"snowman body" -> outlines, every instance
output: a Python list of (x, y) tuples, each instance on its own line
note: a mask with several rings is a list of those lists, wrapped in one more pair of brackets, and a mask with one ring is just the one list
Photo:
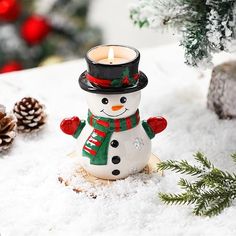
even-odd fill
[[(134, 128), (123, 131), (113, 133), (109, 141), (107, 156), (107, 165), (97, 165), (91, 164), (90, 158), (82, 155), (84, 144), (93, 131), (94, 127), (87, 123), (85, 127), (84, 127), (77, 140), (77, 154), (80, 165), (89, 173), (99, 178), (106, 179), (111, 179), (111, 180), (124, 178), (132, 174), (139, 172), (147, 165), (151, 152), (151, 141), (145, 132), (140, 121)], [(89, 109), (94, 116), (112, 119), (119, 119), (129, 117), (137, 112), (141, 97), (141, 91), (123, 94), (99, 94), (87, 93), (85, 94)]]
[(141, 171), (145, 167), (148, 162), (151, 152), (151, 141), (145, 132), (140, 122), (137, 126), (129, 130), (120, 132), (114, 132), (111, 137), (109, 144), (108, 150), (107, 165), (96, 165), (90, 164), (90, 158), (82, 156), (82, 152), (83, 146), (89, 136), (93, 130), (93, 127), (87, 124), (81, 133), (77, 140), (77, 152), (78, 160), (81, 166), (89, 173), (99, 178), (106, 179), (111, 179), (111, 180), (124, 178), (130, 175)]
[(111, 180), (122, 179), (130, 175), (141, 171), (148, 163), (151, 153), (151, 139), (166, 128), (168, 122), (162, 117), (151, 117), (146, 120), (140, 121), (139, 111), (138, 109), (141, 98), (141, 91), (148, 83), (148, 78), (138, 67), (140, 58), (140, 54), (138, 50), (131, 47), (119, 45), (100, 45), (89, 50), (85, 57), (88, 67), (79, 77), (79, 84), (82, 90), (84, 91), (88, 106), (88, 114), (87, 119), (75, 116), (63, 119), (60, 125), (61, 129), (65, 134), (73, 136), (76, 140), (77, 144), (77, 159), (81, 166), (90, 174), (99, 178)]

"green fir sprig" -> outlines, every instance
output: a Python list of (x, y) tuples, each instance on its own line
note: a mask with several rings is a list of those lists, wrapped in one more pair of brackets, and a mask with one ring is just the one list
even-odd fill
[(231, 44), (236, 38), (236, 19), (235, 15), (236, 5), (236, 0), (222, 0), (224, 1), (216, 0), (137, 0), (130, 10), (130, 17), (134, 24), (141, 28), (146, 27), (154, 29), (170, 29), (180, 33), (181, 37), (180, 44), (184, 47), (186, 64), (194, 66), (210, 64), (212, 58), (212, 54), (222, 51), (229, 51)]
[[(183, 178), (179, 180), (178, 184), (183, 191), (183, 192), (178, 194), (166, 193), (159, 193), (159, 196), (162, 201), (167, 204), (190, 204), (194, 206), (193, 211), (194, 214), (200, 216), (208, 216), (210, 217), (218, 214), (222, 212), (225, 208), (230, 206), (232, 202), (236, 197), (236, 174), (223, 171), (215, 167), (202, 153), (199, 152), (194, 155), (195, 159), (199, 165), (190, 165), (186, 160), (179, 161), (175, 161), (171, 160), (159, 163), (158, 166), (158, 170), (170, 170), (175, 172), (197, 177), (194, 181), (189, 181)], [(233, 160), (236, 165), (236, 153), (232, 155)]]

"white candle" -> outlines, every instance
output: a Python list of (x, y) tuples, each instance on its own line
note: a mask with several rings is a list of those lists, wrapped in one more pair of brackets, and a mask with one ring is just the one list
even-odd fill
[(89, 61), (99, 64), (110, 65), (117, 65), (129, 63), (137, 58), (139, 54), (136, 50), (130, 47), (119, 45), (100, 45), (89, 50), (86, 56)]
[(116, 64), (120, 64), (125, 63), (129, 61), (127, 58), (116, 57), (114, 53), (114, 51), (112, 47), (110, 47), (109, 50), (107, 58), (102, 59), (98, 60), (98, 63), (105, 64), (109, 64), (113, 65)]

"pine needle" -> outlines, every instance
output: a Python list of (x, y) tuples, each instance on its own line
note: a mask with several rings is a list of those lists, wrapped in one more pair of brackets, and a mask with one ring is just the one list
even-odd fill
[[(181, 177), (178, 184), (184, 192), (178, 194), (170, 193), (159, 193), (159, 196), (162, 201), (167, 204), (177, 204), (182, 205), (189, 204), (193, 205), (193, 214), (200, 216), (208, 216), (210, 217), (221, 213), (225, 208), (230, 206), (232, 202), (236, 197), (236, 174), (221, 170), (214, 167), (214, 165), (201, 153), (199, 152), (194, 155), (195, 159), (201, 166), (190, 165), (186, 160), (179, 161), (175, 161), (171, 160), (163, 162), (157, 165), (159, 170), (170, 170), (178, 173), (185, 174), (192, 176), (196, 176), (197, 180), (189, 181)], [(236, 154), (233, 154), (232, 157), (235, 163), (236, 161)]]
[(198, 152), (194, 155), (196, 161), (198, 161), (201, 165), (202, 163), (203, 167), (207, 168), (208, 169), (214, 168), (214, 166), (212, 164), (202, 153)]
[(194, 203), (195, 201), (194, 197), (191, 195), (186, 193), (178, 194), (174, 194), (168, 193), (170, 194), (163, 193), (159, 193), (159, 196), (162, 201), (167, 204), (178, 204), (180, 205)]
[(199, 168), (197, 166), (191, 165), (186, 161), (184, 160), (180, 161), (176, 161), (170, 160), (168, 161), (159, 163), (157, 166), (158, 170), (171, 170), (177, 172), (175, 173), (188, 174), (193, 176), (196, 175), (201, 174), (203, 171)]

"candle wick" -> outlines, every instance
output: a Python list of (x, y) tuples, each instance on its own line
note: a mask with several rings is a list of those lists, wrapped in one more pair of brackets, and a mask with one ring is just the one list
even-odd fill
[(110, 60), (110, 64), (113, 64), (112, 60), (111, 62)]

